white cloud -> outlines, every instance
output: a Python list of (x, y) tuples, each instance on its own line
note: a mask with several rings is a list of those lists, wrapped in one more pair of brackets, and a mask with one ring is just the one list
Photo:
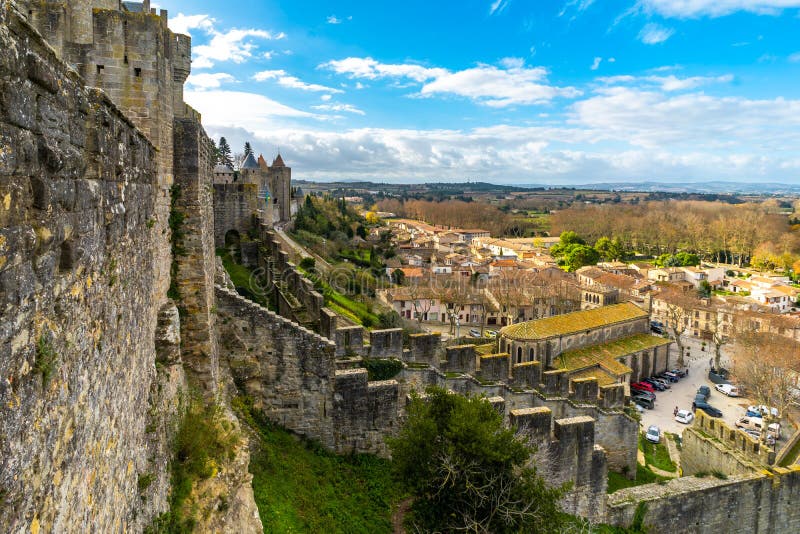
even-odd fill
[(738, 147), (722, 154), (701, 143), (685, 151), (676, 151), (670, 146), (625, 146), (608, 149), (604, 144), (602, 135), (615, 139), (618, 132), (614, 130), (611, 135), (579, 125), (572, 128), (553, 128), (498, 126), (465, 130), (413, 130), (372, 128), (324, 131), (293, 127), (250, 130), (221, 129), (211, 125), (208, 132), (214, 135), (225, 135), (235, 147), (250, 139), (257, 146), (280, 147), (283, 156), (297, 175), (307, 179), (371, 179), (376, 181), (487, 180), (504, 183), (549, 184), (566, 183), (668, 181), (750, 181), (767, 177), (774, 181), (796, 182), (799, 167), (797, 155), (764, 154), (759, 146), (754, 150)]
[(313, 106), (311, 108), (322, 111), (335, 112), (346, 112), (361, 115), (365, 115), (365, 112), (349, 104), (334, 103), (330, 104), (324, 104)]
[(498, 14), (502, 12), (507, 8), (511, 1), (512, 0), (493, 0), (490, 6), (489, 10), (489, 14), (492, 15)]
[[(169, 21), (170, 28), (177, 33), (189, 33), (197, 28), (211, 38), (206, 44), (193, 44), (193, 68), (198, 69), (211, 68), (218, 62), (231, 61), (235, 63), (243, 63), (252, 57), (257, 47), (253, 40), (279, 40), (287, 37), (283, 32), (276, 33), (260, 29), (233, 29), (223, 32), (216, 30), (216, 20), (207, 15), (186, 15), (180, 14)], [(271, 59), (273, 52), (264, 52), (261, 56), (267, 59)]]
[(348, 21), (352, 21), (353, 17), (351, 16), (346, 17), (346, 19), (341, 19), (334, 15), (333, 15), (326, 17), (326, 22), (329, 24), (333, 25), (337, 25), (342, 24), (345, 20)]
[(339, 74), (345, 74), (353, 78), (359, 78), (374, 79), (394, 77), (405, 77), (420, 83), (447, 73), (445, 69), (428, 68), (414, 64), (382, 64), (370, 57), (364, 58), (350, 57), (342, 60), (335, 60), (324, 63), (320, 67), (332, 70)]
[(599, 67), (603, 59), (602, 57), (595, 57), (593, 63), (590, 68), (590, 70), (597, 70)]
[(730, 83), (734, 78), (731, 74), (717, 76), (700, 76), (679, 78), (673, 75), (665, 76), (644, 76), (640, 77), (628, 75), (625, 75), (597, 78), (598, 81), (608, 85), (623, 84), (629, 84), (634, 83), (644, 85), (654, 85), (659, 86), (664, 91), (671, 92), (692, 89), (705, 85), (716, 83)]
[(646, 44), (652, 45), (661, 43), (666, 41), (674, 34), (675, 30), (670, 28), (666, 28), (655, 23), (648, 23), (643, 27), (638, 36), (639, 40)]
[(319, 66), (341, 74), (345, 74), (353, 78), (371, 79), (392, 78), (405, 78), (423, 85), (416, 96), (451, 95), (466, 97), (491, 107), (503, 107), (516, 104), (525, 105), (545, 103), (559, 97), (576, 97), (582, 93), (572, 87), (557, 87), (549, 85), (546, 80), (548, 72), (544, 67), (525, 68), (522, 58), (506, 58), (500, 61), (504, 68), (483, 64), (472, 68), (454, 72), (440, 68), (430, 68), (414, 64), (382, 64), (372, 58), (351, 58), (332, 61)]
[(788, 61), (793, 62), (800, 62), (800, 51), (799, 51), (788, 56)]
[(252, 78), (257, 81), (277, 80), (278, 84), (287, 88), (313, 92), (342, 93), (344, 91), (337, 89), (317, 84), (310, 84), (302, 81), (296, 77), (289, 75), (284, 70), (267, 70), (256, 73)]
[(672, 95), (650, 90), (624, 87), (613, 87), (601, 90), (597, 95), (573, 104), (571, 122), (596, 131), (599, 136), (625, 142), (634, 146), (653, 148), (669, 145), (676, 147), (734, 148), (764, 150), (768, 145), (773, 150), (794, 150), (791, 145), (800, 141), (800, 100), (787, 100), (779, 98), (771, 100), (751, 100), (739, 97), (713, 97), (701, 93)]
[(778, 15), (783, 9), (800, 7), (800, 0), (639, 0), (638, 6), (645, 11), (658, 14), (664, 17), (683, 18), (692, 18), (704, 16), (713, 17), (719, 17), (742, 11), (765, 15)]
[(321, 116), (290, 107), (258, 94), (238, 91), (216, 90), (207, 90), (199, 91), (190, 89), (185, 92), (185, 99), (188, 104), (201, 112), (204, 125), (212, 125), (232, 127), (245, 126), (256, 131), (267, 129), (276, 125), (276, 120), (283, 119), (321, 119)]
[(569, 0), (564, 6), (558, 15), (560, 17), (565, 15), (569, 11), (574, 8), (578, 15), (587, 9), (594, 4), (595, 0)]
[(187, 85), (198, 89), (210, 89), (219, 88), (224, 83), (229, 83), (237, 81), (232, 75), (225, 73), (199, 73), (195, 74), (191, 74), (187, 80)]
[(616, 58), (615, 57), (611, 57), (606, 60), (610, 63), (614, 63), (616, 62)]
[(168, 24), (169, 28), (174, 32), (178, 34), (187, 34), (191, 35), (191, 30), (199, 29), (207, 33), (212, 31), (216, 20), (206, 14), (190, 15), (186, 15), (179, 13), (178, 15), (169, 19)]
[(329, 101), (332, 99), (332, 95), (328, 94), (324, 94), (320, 97), (322, 101)]

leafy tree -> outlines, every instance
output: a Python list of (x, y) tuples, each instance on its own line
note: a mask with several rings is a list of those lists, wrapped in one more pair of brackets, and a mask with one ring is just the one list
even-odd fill
[(403, 285), (405, 281), (405, 274), (403, 270), (399, 268), (395, 269), (392, 273), (394, 280), (398, 285)]
[(425, 399), (415, 396), (408, 409), (407, 421), (397, 437), (389, 440), (396, 477), (414, 497), (409, 521), (417, 532), (454, 532), (458, 531), (503, 533), (532, 532), (562, 532), (566, 519), (559, 509), (558, 501), (564, 494), (564, 488), (549, 488), (538, 474), (532, 460), (533, 447), (512, 429), (504, 428), (502, 417), (484, 398), (455, 395), (438, 388), (430, 388)]
[(219, 142), (218, 151), (219, 156), (217, 161), (221, 164), (226, 165), (232, 168), (233, 164), (231, 148), (227, 141), (225, 137), (221, 137)]
[(625, 255), (624, 248), (619, 238), (610, 239), (607, 237), (601, 237), (595, 244), (595, 249), (603, 260), (610, 261), (621, 260)]
[(214, 164), (219, 164), (220, 162), (220, 153), (219, 148), (215, 140), (212, 138), (210, 141), (212, 157)]
[(701, 280), (698, 291), (699, 296), (704, 298), (708, 298), (711, 296), (712, 288), (710, 284), (707, 280)]
[(596, 264), (600, 258), (599, 253), (593, 248), (587, 245), (575, 244), (569, 245), (561, 262), (568, 272), (572, 272), (584, 266)]
[(253, 150), (250, 141), (246, 141), (244, 147), (244, 156), (246, 157), (253, 154)]

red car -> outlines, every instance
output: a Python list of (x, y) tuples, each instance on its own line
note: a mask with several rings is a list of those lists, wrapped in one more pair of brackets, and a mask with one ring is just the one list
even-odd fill
[(643, 382), (639, 382), (635, 383), (631, 383), (631, 388), (636, 389), (652, 392), (655, 392), (655, 388), (651, 385), (647, 383)]

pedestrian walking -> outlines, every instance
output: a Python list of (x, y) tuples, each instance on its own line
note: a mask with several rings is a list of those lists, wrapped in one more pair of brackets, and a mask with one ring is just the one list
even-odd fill
[(674, 409), (673, 416), (677, 416), (677, 414), (679, 410), (680, 409), (676, 406)]

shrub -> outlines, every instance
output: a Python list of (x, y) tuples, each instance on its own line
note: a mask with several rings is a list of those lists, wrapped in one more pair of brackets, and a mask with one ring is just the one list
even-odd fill
[(369, 376), (369, 380), (375, 380), (379, 381), (384, 380), (389, 380), (395, 377), (403, 368), (403, 364), (401, 361), (394, 358), (388, 359), (380, 359), (366, 358), (364, 361), (364, 365), (368, 372)]
[(193, 531), (196, 523), (193, 510), (187, 510), (186, 503), (196, 482), (209, 478), (215, 475), (220, 464), (233, 458), (235, 449), (242, 439), (227, 419), (223, 417), (220, 407), (214, 404), (208, 405), (198, 398), (192, 398), (189, 402), (175, 438), (173, 457), (171, 464), (171, 491), (169, 499), (170, 510), (156, 518), (147, 532), (151, 534), (175, 534)]
[(36, 348), (36, 356), (33, 368), (36, 373), (40, 374), (44, 385), (46, 385), (57, 367), (57, 355), (53, 347), (50, 339), (48, 335), (43, 334), (38, 337)]

